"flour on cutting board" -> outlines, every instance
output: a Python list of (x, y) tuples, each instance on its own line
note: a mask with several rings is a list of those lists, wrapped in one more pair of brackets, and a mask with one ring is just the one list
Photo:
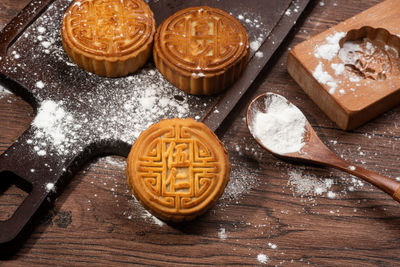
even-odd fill
[(41, 103), (36, 116), (32, 123), (35, 130), (34, 133), (34, 139), (29, 139), (26, 143), (33, 145), (35, 150), (40, 157), (46, 155), (47, 146), (52, 146), (52, 148), (62, 155), (77, 151), (70, 151), (73, 147), (74, 141), (76, 141), (78, 131), (80, 131), (81, 126), (73, 116), (73, 115), (65, 111), (62, 102), (55, 102), (50, 100), (46, 100)]
[[(251, 52), (256, 52), (260, 47), (263, 43), (267, 35), (267, 33), (265, 29), (266, 28), (263, 22), (262, 21), (262, 17), (260, 16), (256, 16), (252, 13), (248, 12), (241, 12), (240, 14), (236, 15), (237, 19), (245, 26), (248, 31), (251, 30), (255, 33), (254, 34), (250, 36), (250, 46)], [(229, 14), (234, 15), (232, 12)]]

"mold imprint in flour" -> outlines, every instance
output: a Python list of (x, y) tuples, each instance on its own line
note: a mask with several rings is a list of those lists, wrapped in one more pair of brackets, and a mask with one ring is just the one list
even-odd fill
[(398, 36), (390, 34), (387, 30), (380, 28), (377, 29), (367, 26), (349, 31), (345, 37), (341, 39), (340, 44), (339, 57), (343, 62), (345, 66), (345, 69), (360, 79), (383, 80), (388, 79), (391, 75), (398, 76), (400, 73), (400, 61), (399, 57), (400, 51), (400, 39)]

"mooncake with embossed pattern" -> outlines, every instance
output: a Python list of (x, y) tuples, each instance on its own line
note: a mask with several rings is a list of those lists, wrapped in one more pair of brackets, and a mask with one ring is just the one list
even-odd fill
[(101, 76), (112, 77), (118, 77), (125, 76), (130, 73), (134, 72), (144, 65), (151, 54), (153, 41), (155, 30), (155, 22), (153, 14), (148, 5), (142, 0), (75, 0), (67, 10), (63, 18), (62, 31), (62, 42), (65, 50), (69, 56), (77, 65), (86, 70)]
[(223, 192), (229, 180), (230, 166), (228, 155), (223, 145), (215, 134), (214, 134), (205, 124), (189, 119), (167, 119), (152, 125), (140, 134), (133, 146), (127, 160), (126, 176), (128, 184), (136, 198), (154, 215), (166, 221), (178, 222), (190, 220), (202, 214), (214, 205)]
[(154, 44), (153, 55), (156, 66), (168, 81), (185, 92), (197, 95), (212, 95), (224, 91), (239, 78), (246, 66), (249, 54), (249, 38), (245, 29), (237, 19), (222, 10), (205, 6), (192, 7), (179, 11), (164, 21), (157, 29)]

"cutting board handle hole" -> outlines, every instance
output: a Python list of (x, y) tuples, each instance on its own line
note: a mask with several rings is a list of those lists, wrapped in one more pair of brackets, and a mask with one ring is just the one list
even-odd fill
[(5, 221), (11, 218), (17, 209), (23, 202), (28, 196), (32, 189), (32, 185), (24, 179), (9, 171), (2, 171), (0, 174), (0, 221)]

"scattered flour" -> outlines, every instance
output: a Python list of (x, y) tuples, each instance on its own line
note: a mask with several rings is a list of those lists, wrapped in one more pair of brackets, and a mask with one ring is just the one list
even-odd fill
[(105, 163), (108, 168), (110, 166), (115, 167), (121, 169), (125, 169), (126, 167), (126, 159), (124, 158), (115, 158), (110, 156), (105, 158)]
[(220, 228), (218, 233), (218, 237), (223, 240), (224, 240), (228, 237), (227, 236), (225, 228)]
[(49, 192), (54, 191), (55, 190), (55, 186), (54, 183), (47, 183), (46, 186), (46, 191)]
[(44, 150), (38, 150), (37, 153), (39, 156), (44, 156), (48, 153)]
[(319, 62), (313, 73), (314, 78), (316, 78), (318, 82), (328, 85), (330, 88), (329, 93), (332, 94), (334, 93), (338, 85), (337, 86), (337, 81), (326, 71), (324, 69), (323, 63), (321, 62)]
[(76, 124), (72, 115), (66, 112), (62, 106), (64, 102), (55, 102), (51, 100), (46, 100), (41, 103), (37, 115), (33, 121), (32, 124), (35, 129), (35, 141), (29, 140), (33, 144), (35, 149), (41, 156), (45, 155), (45, 151), (47, 146), (49, 145), (58, 150), (60, 154), (67, 154), (69, 153), (68, 149), (71, 147), (71, 143), (76, 139), (77, 133), (80, 128), (80, 124)]
[(250, 47), (252, 51), (257, 51), (261, 45), (261, 44), (257, 39), (256, 41), (253, 41), (250, 43)]
[(349, 77), (349, 81), (352, 82), (359, 82), (362, 80), (358, 77)]
[(259, 48), (262, 44), (267, 36), (267, 29), (268, 27), (263, 23), (264, 19), (261, 15), (257, 15), (253, 13), (255, 12), (243, 12), (240, 14), (236, 15), (237, 18), (242, 21), (243, 26), (247, 29), (249, 33), (251, 53), (255, 53)]
[(267, 263), (268, 259), (269, 261), (269, 257), (267, 255), (260, 253), (259, 255), (258, 253), (257, 259), (260, 263), (264, 264)]
[(328, 198), (333, 199), (336, 197), (336, 193), (332, 192), (333, 191), (328, 191), (327, 196)]
[(18, 53), (16, 52), (18, 51), (12, 51), (12, 53), (11, 53), (14, 58), (15, 59), (19, 59), (20, 58), (20, 54)]
[(345, 68), (344, 64), (337, 64), (333, 63), (332, 65), (331, 63), (331, 68), (335, 71), (335, 75), (339, 75), (343, 73), (345, 69)]
[(258, 182), (249, 170), (241, 165), (240, 166), (233, 163), (232, 164), (231, 172), (230, 176), (230, 180), (220, 200), (228, 199), (229, 200), (236, 200), (240, 198), (244, 194), (250, 191), (253, 187), (257, 186)]
[(159, 226), (164, 226), (165, 224), (164, 222), (160, 220), (156, 217), (151, 214), (151, 213), (146, 210), (145, 210), (143, 214), (142, 218), (147, 219), (151, 219), (153, 223)]
[(37, 88), (42, 89), (44, 88), (45, 84), (41, 81), (37, 81), (35, 85)]
[(346, 64), (350, 64), (356, 61), (359, 57), (359, 55), (358, 54), (362, 52), (362, 49), (360, 45), (354, 42), (348, 41), (346, 42), (344, 42), (343, 46), (339, 51), (339, 57), (342, 61), (342, 62)]
[(396, 177), (396, 180), (399, 181), (400, 181), (400, 177)]
[(288, 153), (299, 152), (304, 145), (303, 138), (306, 128), (306, 119), (302, 112), (297, 107), (290, 103), (283, 97), (276, 94), (268, 93), (269, 98), (266, 98), (265, 106), (266, 108), (265, 113), (261, 111), (255, 111), (254, 118), (250, 126), (251, 130), (259, 141), (268, 149), (278, 154), (284, 154)]
[(7, 95), (9, 95), (13, 93), (11, 92), (1, 85), (0, 86), (0, 99)]
[(264, 56), (263, 52), (258, 51), (258, 52), (255, 53), (255, 56), (258, 58), (262, 58)]
[(48, 41), (42, 41), (41, 44), (43, 47), (47, 49), (48, 48), (52, 45), (52, 43)]
[(337, 54), (340, 48), (339, 41), (345, 36), (345, 32), (337, 32), (332, 35), (327, 36), (326, 39), (326, 43), (315, 48), (314, 55), (317, 58), (322, 58), (328, 60), (330, 60), (334, 58)]
[(304, 175), (301, 171), (297, 170), (293, 170), (288, 173), (289, 177), (288, 184), (293, 190), (295, 195), (306, 196), (312, 196), (321, 195), (329, 190), (334, 183), (333, 179), (320, 179), (313, 175)]
[[(332, 173), (325, 177), (318, 177), (312, 174), (305, 174), (304, 171), (297, 169), (288, 171), (289, 180), (288, 181), (288, 185), (292, 191), (294, 196), (306, 197), (312, 200), (316, 196), (322, 195), (326, 192), (326, 197), (332, 199), (336, 198), (339, 194), (339, 192), (343, 194), (347, 194), (347, 191), (352, 192), (359, 188), (361, 188), (365, 185), (363, 181), (353, 176), (347, 177), (335, 177)], [(330, 189), (335, 184), (337, 184), (339, 188), (342, 187), (342, 189), (337, 189), (338, 192), (334, 192)]]
[(192, 77), (205, 77), (205, 74), (202, 72), (198, 72), (200, 73), (192, 73)]
[(37, 31), (41, 34), (45, 33), (46, 30), (47, 29), (42, 26), (38, 26), (40, 27), (37, 27)]
[(268, 245), (269, 247), (273, 249), (277, 249), (277, 245), (269, 242)]

